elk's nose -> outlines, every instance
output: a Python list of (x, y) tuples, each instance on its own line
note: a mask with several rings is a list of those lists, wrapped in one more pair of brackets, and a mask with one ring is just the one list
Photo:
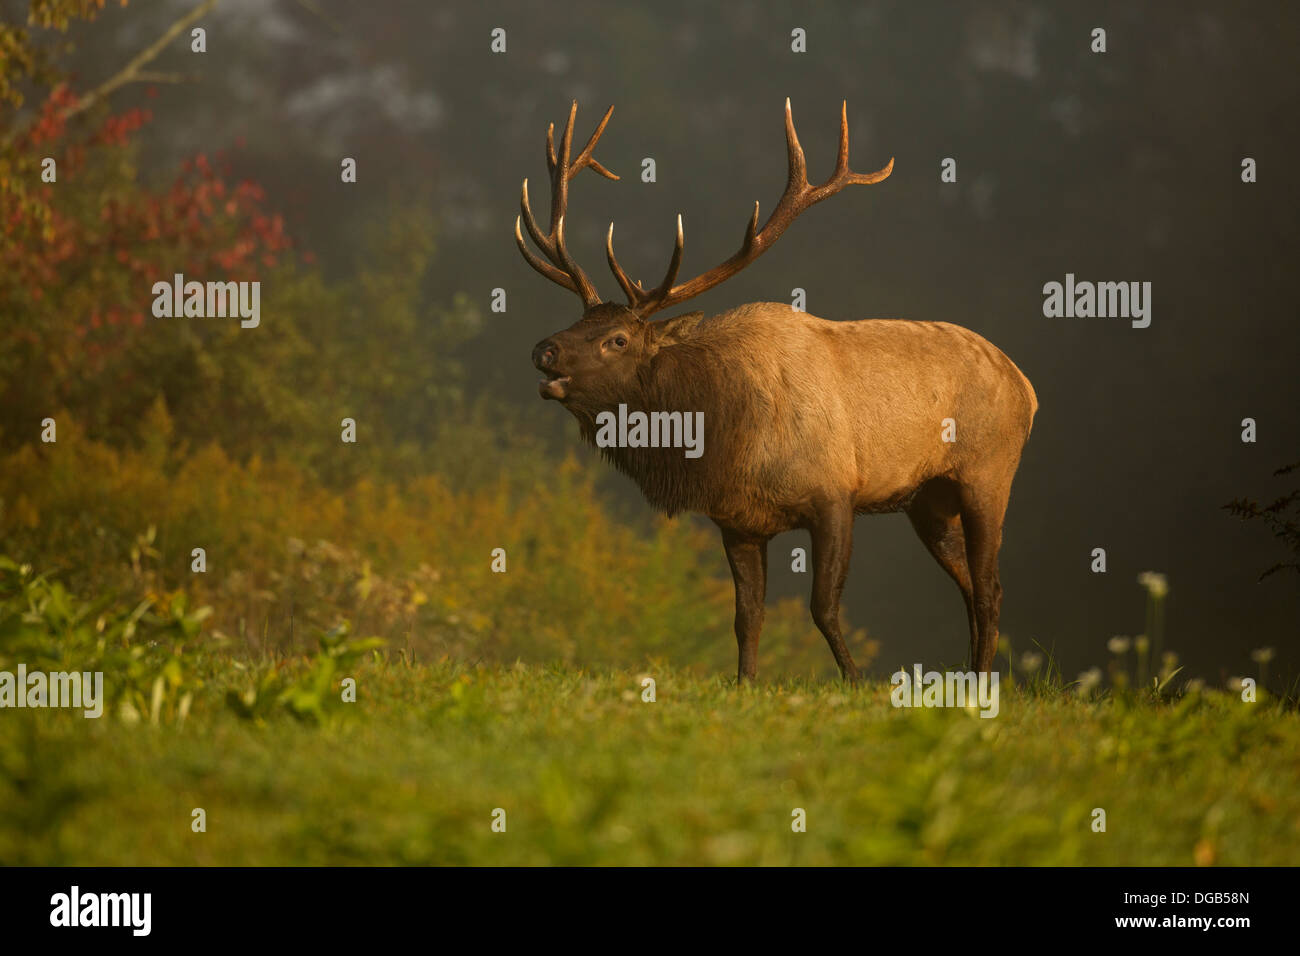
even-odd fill
[(534, 365), (540, 370), (547, 371), (552, 369), (556, 361), (558, 349), (554, 342), (548, 339), (535, 346), (532, 355)]

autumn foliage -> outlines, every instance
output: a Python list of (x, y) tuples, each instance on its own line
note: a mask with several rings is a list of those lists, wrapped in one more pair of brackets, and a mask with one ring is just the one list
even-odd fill
[[(162, 338), (151, 329), (152, 284), (177, 272), (232, 280), (253, 279), (279, 264), (291, 245), (282, 218), (266, 208), (264, 191), (253, 181), (231, 179), (228, 157), (197, 154), (162, 187), (142, 184), (136, 170), (136, 134), (151, 118), (142, 108), (93, 110), (69, 116), (79, 102), (78, 91), (62, 78), (41, 90), (38, 76), (23, 76), (24, 65), (43, 61), (36, 48), (24, 56), (6, 56), (6, 90), (29, 86), (28, 96), (41, 95), (35, 110), (5, 109), (0, 157), (0, 202), (4, 211), (0, 257), (0, 440), (10, 445), (24, 438), (35, 412), (38, 419), (61, 409), (84, 410), (83, 419), (107, 428), (144, 413), (158, 379), (150, 370), (169, 357), (161, 338), (193, 351), (177, 340), (204, 333), (202, 326)], [(33, 34), (27, 41), (37, 48), (41, 40)]]

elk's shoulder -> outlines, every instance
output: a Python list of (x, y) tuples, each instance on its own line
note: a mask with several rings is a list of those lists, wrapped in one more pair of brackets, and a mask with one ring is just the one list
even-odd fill
[(705, 317), (704, 312), (696, 311), (672, 317), (654, 322), (660, 345), (665, 346), (679, 344), (691, 337), (699, 324)]

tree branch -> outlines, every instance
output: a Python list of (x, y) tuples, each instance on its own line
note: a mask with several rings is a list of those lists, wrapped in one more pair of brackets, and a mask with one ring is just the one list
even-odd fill
[(148, 83), (180, 83), (198, 79), (198, 74), (171, 73), (159, 71), (139, 71), (127, 82)]
[(141, 68), (153, 60), (178, 35), (190, 25), (210, 11), (216, 4), (218, 0), (205, 0), (199, 6), (175, 22), (152, 44), (127, 63), (125, 67), (94, 90), (79, 99), (77, 103), (62, 113), (66, 120), (90, 108), (120, 87), (138, 78)]
[[(104, 99), (120, 87), (131, 82), (179, 82), (185, 78), (179, 75), (145, 71), (141, 69), (154, 60), (171, 41), (194, 22), (212, 10), (219, 0), (204, 0), (198, 6), (176, 21), (153, 43), (138, 54), (118, 72), (87, 94), (79, 98), (77, 102), (61, 112), (61, 118), (67, 119), (82, 113)], [(30, 123), (21, 129), (11, 129), (0, 141), (0, 148), (7, 148), (31, 127)]]

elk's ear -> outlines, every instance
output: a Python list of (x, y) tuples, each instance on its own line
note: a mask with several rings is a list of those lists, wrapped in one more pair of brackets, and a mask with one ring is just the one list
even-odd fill
[(657, 347), (666, 347), (678, 344), (687, 339), (704, 316), (704, 312), (693, 312), (649, 323), (650, 331), (650, 342)]

